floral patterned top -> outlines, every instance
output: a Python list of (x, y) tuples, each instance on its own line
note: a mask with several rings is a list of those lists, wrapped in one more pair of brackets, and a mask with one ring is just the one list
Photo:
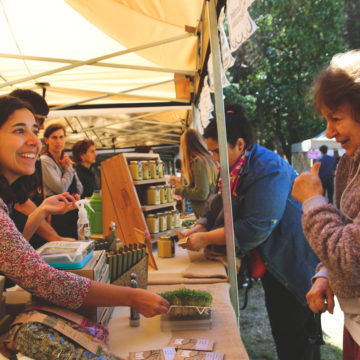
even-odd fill
[(75, 309), (81, 306), (90, 288), (90, 280), (71, 273), (58, 270), (53, 268), (46, 263), (22, 235), (17, 229), (15, 225), (9, 216), (9, 209), (0, 197), (0, 271), (17, 284), (34, 295), (60, 306)]

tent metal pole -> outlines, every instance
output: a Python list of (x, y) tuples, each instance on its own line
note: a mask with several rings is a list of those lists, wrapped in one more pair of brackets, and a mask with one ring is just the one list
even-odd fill
[(210, 0), (208, 10), (210, 30), (211, 55), (213, 60), (213, 66), (215, 105), (217, 123), (218, 139), (220, 154), (221, 176), (222, 182), (222, 193), (224, 212), (226, 244), (226, 248), (228, 265), (228, 273), (230, 284), (230, 297), (236, 316), (237, 323), (239, 328), (239, 305), (237, 279), (236, 260), (234, 241), (233, 217), (232, 213), (230, 185), (226, 133), (222, 83), (221, 82), (221, 63), (219, 41), (218, 36), (216, 7), (215, 0)]
[(149, 44), (149, 43), (132, 48), (116, 52), (98, 57), (90, 59), (83, 61), (77, 61), (76, 63), (58, 68), (47, 71), (29, 76), (15, 80), (0, 84), (0, 88), (28, 81), (29, 80), (37, 79), (48, 75), (65, 71), (78, 67), (85, 65), (91, 64), (95, 62), (119, 56), (129, 53), (165, 44), (171, 42), (179, 40), (196, 35), (188, 33), (183, 34)]
[[(152, 99), (156, 100), (171, 101), (182, 103), (188, 103), (188, 100), (184, 100), (173, 98), (156, 97), (150, 96), (139, 95), (127, 94), (130, 92), (136, 91), (155, 86), (160, 85), (167, 83), (174, 82), (186, 79), (186, 77), (182, 77), (180, 78), (167, 80), (160, 82), (142, 86), (130, 89), (115, 93), (109, 92), (103, 94), (96, 97), (87, 98), (80, 101), (69, 104), (64, 105), (51, 108), (53, 110), (57, 110), (81, 104), (86, 103), (105, 98), (115, 96), (122, 96), (132, 98)], [(71, 89), (69, 90), (87, 92), (93, 93), (94, 91), (89, 90), (75, 89)], [(52, 90), (60, 89), (64, 89), (64, 88), (55, 87), (51, 87)]]
[[(110, 68), (127, 69), (158, 72), (175, 73), (182, 74), (192, 76), (196, 75), (195, 71), (181, 69), (177, 69), (157, 67), (144, 66), (130, 65), (110, 63), (100, 62), (95, 62), (87, 65), (90, 66), (105, 67)], [(0, 53), (0, 58), (6, 58), (26, 60), (30, 60), (48, 62), (65, 63), (70, 64), (74, 64), (78, 62), (78, 60), (70, 59), (58, 58), (54, 58), (35, 56), (22, 55), (12, 54)]]
[[(81, 131), (88, 131), (97, 130), (109, 127), (110, 126), (116, 125), (123, 122), (130, 121), (134, 121), (136, 120), (145, 118), (149, 116), (153, 116), (159, 114), (165, 113), (169, 111), (170, 110), (159, 110), (161, 111), (150, 112), (140, 115), (133, 117), (132, 117), (125, 119), (119, 119), (115, 121), (113, 121), (104, 125), (91, 127), (81, 129), (83, 130)], [(106, 116), (103, 117), (106, 118)]]

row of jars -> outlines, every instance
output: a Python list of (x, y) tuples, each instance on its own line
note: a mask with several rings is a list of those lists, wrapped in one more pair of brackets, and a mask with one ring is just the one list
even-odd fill
[(149, 161), (144, 160), (140, 161), (130, 161), (129, 166), (130, 172), (133, 180), (142, 180), (162, 178), (164, 177), (164, 165), (162, 160), (151, 160)]
[(145, 205), (157, 205), (161, 204), (170, 203), (174, 201), (173, 194), (173, 186), (169, 184), (164, 185), (150, 186), (146, 189), (146, 191)]
[(162, 213), (150, 214), (146, 214), (146, 221), (150, 234), (154, 234), (165, 231), (180, 227), (180, 214), (178, 210), (167, 211)]

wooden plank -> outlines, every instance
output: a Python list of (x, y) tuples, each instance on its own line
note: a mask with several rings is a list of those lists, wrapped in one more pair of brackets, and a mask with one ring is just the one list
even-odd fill
[[(111, 221), (115, 221), (116, 225), (116, 236), (121, 238), (124, 244), (128, 245), (138, 243), (137, 238), (134, 232), (134, 227), (145, 234), (149, 232), (148, 231), (146, 223), (139, 199), (131, 177), (126, 158), (123, 153), (105, 160), (101, 164), (102, 191), (103, 203), (103, 231), (105, 235), (108, 233), (108, 228)], [(149, 255), (149, 265), (156, 268), (156, 264), (152, 254), (151, 246), (147, 246), (147, 251)], [(146, 241), (151, 245), (150, 240)]]

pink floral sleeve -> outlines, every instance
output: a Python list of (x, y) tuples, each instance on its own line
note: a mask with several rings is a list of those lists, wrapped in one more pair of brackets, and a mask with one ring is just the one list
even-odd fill
[(71, 309), (75, 309), (81, 306), (90, 288), (90, 280), (74, 274), (54, 269), (45, 262), (43, 260), (17, 229), (15, 225), (8, 215), (8, 208), (0, 198), (0, 271), (17, 284), (26, 290), (37, 296), (55, 304), (66, 307)]

